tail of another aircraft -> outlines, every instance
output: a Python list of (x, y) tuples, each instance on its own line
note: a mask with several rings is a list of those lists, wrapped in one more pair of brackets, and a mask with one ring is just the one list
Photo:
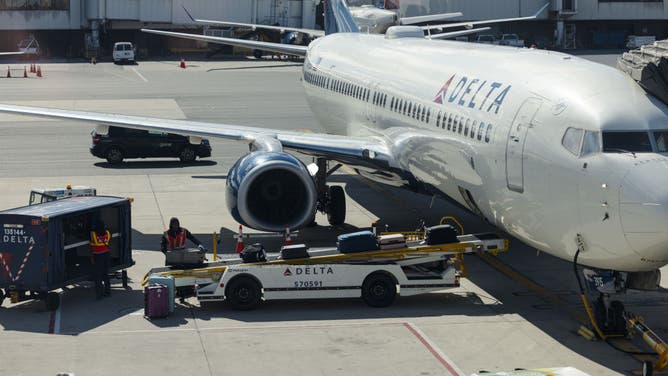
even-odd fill
[(327, 35), (337, 33), (356, 33), (360, 31), (352, 16), (345, 1), (346, 0), (324, 0), (324, 12), (325, 34)]

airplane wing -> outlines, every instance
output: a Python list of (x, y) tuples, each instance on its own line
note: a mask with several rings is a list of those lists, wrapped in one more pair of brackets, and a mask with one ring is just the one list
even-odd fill
[(197, 19), (192, 16), (185, 6), (182, 6), (184, 10), (190, 19), (194, 22), (216, 25), (224, 26), (228, 26), (245, 27), (250, 28), (254, 30), (259, 28), (263, 29), (274, 30), (282, 32), (289, 31), (293, 31), (307, 34), (319, 37), (325, 35), (324, 30), (296, 28), (255, 24), (233, 22), (223, 21), (207, 20), (203, 19)]
[(399, 24), (402, 25), (414, 25), (414, 24), (430, 22), (459, 17), (463, 16), (463, 13), (459, 12), (452, 13), (446, 13), (429, 15), (421, 16), (407, 17), (403, 17), (399, 19)]
[(285, 54), (299, 56), (306, 56), (308, 46), (275, 43), (231, 38), (209, 36), (203, 35), (164, 31), (148, 29), (140, 29), (143, 32), (180, 38), (196, 40), (220, 44), (244, 47), (254, 49), (258, 49)]
[(435, 34), (432, 34), (427, 37), (430, 39), (442, 39), (455, 38), (453, 37), (468, 35), (490, 30), (492, 28), (488, 27), (482, 27), (484, 28), (479, 28), (467, 30), (463, 30), (451, 32)]
[(513, 18), (498, 19), (477, 21), (455, 23), (447, 24), (434, 25), (422, 26), (423, 30), (438, 29), (454, 28), (459, 27), (464, 27), (470, 29), (477, 25), (518, 21), (536, 19), (540, 13), (541, 13), (551, 4), (548, 2), (542, 7), (532, 16)]
[(24, 52), (19, 51), (17, 52), (0, 52), (0, 56), (20, 55), (25, 54), (25, 52)]
[(184, 120), (177, 120), (92, 112), (74, 111), (68, 110), (0, 104), (0, 112), (52, 118), (56, 118), (95, 123), (100, 125), (124, 127), (179, 134), (189, 136), (217, 138), (257, 145), (272, 145), (277, 139), (283, 148), (318, 157), (324, 157), (344, 163), (383, 169), (388, 169), (396, 166), (385, 141), (380, 138), (358, 138), (318, 133), (308, 133), (238, 125), (209, 123)]
[(255, 24), (241, 23), (224, 21), (220, 21), (199, 19), (195, 19), (196, 22), (210, 24), (215, 25), (226, 26), (245, 27), (253, 29), (263, 29), (274, 30), (282, 32), (298, 32), (315, 36), (319, 37), (325, 35), (325, 32), (322, 30), (311, 29), (295, 28), (279, 26), (275, 26)]

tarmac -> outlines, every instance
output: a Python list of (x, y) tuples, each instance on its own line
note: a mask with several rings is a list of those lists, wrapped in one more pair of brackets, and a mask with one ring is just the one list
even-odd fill
[[(640, 369), (639, 361), (599, 341), (589, 341), (576, 334), (583, 311), (571, 264), (530, 248), (511, 238), (510, 251), (492, 260), (469, 256), (467, 262), (471, 275), (459, 288), (413, 297), (400, 297), (390, 308), (370, 308), (359, 299), (265, 302), (259, 309), (248, 312), (233, 311), (224, 303), (199, 304), (194, 297), (178, 304), (173, 317), (150, 321), (143, 317), (143, 292), (139, 282), (150, 268), (164, 264), (158, 240), (174, 215), (212, 250), (214, 232), (222, 232), (221, 253), (233, 252), (237, 225), (227, 212), (224, 191), (227, 171), (246, 150), (248, 145), (212, 140), (213, 157), (183, 165), (175, 159), (130, 160), (114, 167), (88, 153), (93, 124), (4, 115), (0, 116), (0, 210), (26, 205), (30, 188), (61, 187), (67, 184), (95, 186), (99, 194), (132, 197), (133, 255), (136, 265), (128, 270), (131, 280), (128, 290), (116, 285), (110, 298), (96, 302), (89, 284), (72, 286), (61, 293), (61, 309), (48, 313), (41, 302), (3, 303), (0, 310), (0, 375), (54, 375), (62, 371), (80, 375), (267, 375), (469, 375), (480, 370), (494, 371), (542, 367), (571, 366), (593, 375), (631, 375)], [(177, 61), (150, 61), (120, 66), (109, 63), (41, 63), (43, 77), (0, 79), (0, 103), (43, 106), (318, 132), (322, 130), (307, 105), (300, 81), (300, 63), (250, 59), (227, 61), (188, 61), (187, 69), (179, 69)], [(337, 234), (367, 227), (377, 218), (394, 230), (413, 230), (421, 219), (433, 225), (444, 215), (452, 215), (462, 221), (468, 233), (495, 230), (475, 217), (437, 199), (368, 182), (343, 167), (329, 182), (345, 187), (348, 206), (346, 225), (332, 228), (321, 214), (316, 218), (318, 226), (301, 230), (297, 241), (315, 245), (332, 245)], [(663, 338), (668, 338), (668, 268), (663, 269), (662, 291), (646, 293), (635, 292), (623, 297), (627, 310), (644, 316), (648, 325)], [(271, 249), (279, 246), (276, 239), (266, 245)], [(649, 350), (636, 339), (639, 349)]]

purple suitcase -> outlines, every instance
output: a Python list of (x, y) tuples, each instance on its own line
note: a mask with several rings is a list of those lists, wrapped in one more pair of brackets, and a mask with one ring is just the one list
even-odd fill
[(148, 319), (168, 317), (169, 313), (169, 292), (167, 286), (156, 284), (152, 284), (144, 288), (145, 300), (144, 314)]

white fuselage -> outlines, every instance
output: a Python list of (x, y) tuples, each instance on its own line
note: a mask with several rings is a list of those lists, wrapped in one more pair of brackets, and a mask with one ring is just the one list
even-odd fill
[[(560, 53), (536, 50), (411, 38), (385, 39), (382, 35), (354, 34), (334, 34), (311, 42), (304, 66), (304, 84), (311, 109), (328, 132), (358, 137), (372, 136), (385, 138), (399, 167), (421, 183), (447, 196), (535, 248), (571, 261), (580, 243), (580, 263), (590, 266), (625, 271), (640, 271), (656, 269), (668, 263), (668, 159), (665, 153), (606, 153), (599, 151), (603, 132), (668, 130), (668, 107), (650, 97), (633, 81), (617, 70)], [(586, 142), (579, 140), (576, 155), (561, 144), (568, 127), (583, 130), (598, 149), (580, 151)]]

